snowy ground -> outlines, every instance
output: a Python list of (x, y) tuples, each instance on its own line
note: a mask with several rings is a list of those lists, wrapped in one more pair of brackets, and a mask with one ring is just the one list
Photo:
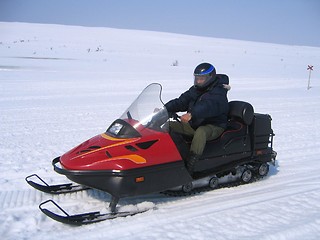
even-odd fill
[[(184, 239), (320, 239), (320, 106), (320, 48), (259, 43), (141, 31), (10, 23), (0, 23), (0, 184), (0, 233), (2, 239)], [(227, 73), (230, 77), (232, 88), (229, 94), (229, 100), (243, 100), (252, 103), (257, 112), (270, 114), (273, 119), (273, 129), (276, 134), (274, 148), (278, 153), (278, 163), (264, 180), (246, 185), (207, 192), (189, 197), (174, 198), (156, 194), (120, 200), (120, 207), (127, 205), (156, 206), (157, 210), (152, 210), (139, 215), (80, 227), (72, 227), (55, 222), (42, 214), (37, 207), (40, 202), (52, 198), (72, 213), (104, 209), (110, 198), (108, 194), (94, 190), (54, 197), (38, 192), (27, 185), (24, 179), (28, 174), (37, 173), (51, 183), (61, 183), (67, 180), (52, 170), (51, 160), (87, 139), (104, 131), (113, 120), (118, 117), (147, 84), (157, 81), (163, 85), (163, 98), (164, 102), (178, 95), (192, 84), (192, 70), (201, 61), (213, 62), (220, 73)], [(307, 64), (315, 65), (311, 78), (311, 89), (307, 90), (308, 73)]]

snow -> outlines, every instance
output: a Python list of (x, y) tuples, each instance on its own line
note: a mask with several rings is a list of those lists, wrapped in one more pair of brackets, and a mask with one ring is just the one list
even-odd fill
[[(320, 235), (320, 120), (320, 65), (320, 48), (304, 46), (292, 46), (144, 31), (16, 23), (0, 23), (0, 184), (0, 233), (2, 239), (158, 239), (319, 239)], [(120, 199), (119, 209), (137, 208), (141, 209), (152, 208), (146, 213), (80, 227), (72, 227), (58, 223), (47, 217), (38, 210), (38, 203), (52, 198), (70, 213), (100, 210), (105, 211), (111, 197), (106, 193), (94, 190), (56, 196), (41, 193), (30, 187), (23, 178), (35, 172), (50, 183), (62, 183), (67, 181), (63, 176), (53, 172), (51, 160), (89, 138), (103, 132), (115, 118), (119, 117), (147, 84), (157, 81), (163, 85), (163, 102), (176, 97), (193, 83), (192, 72), (195, 66), (204, 61), (212, 62), (220, 73), (228, 73), (232, 88), (228, 96), (230, 100), (242, 100), (250, 102), (258, 113), (269, 113), (273, 117), (272, 126), (275, 133), (274, 148), (278, 153), (277, 165), (271, 168), (268, 177), (260, 181), (231, 188), (224, 188), (187, 197), (171, 197), (156, 193), (143, 196)], [(315, 65), (311, 77), (311, 89), (307, 91), (308, 73), (307, 64)]]

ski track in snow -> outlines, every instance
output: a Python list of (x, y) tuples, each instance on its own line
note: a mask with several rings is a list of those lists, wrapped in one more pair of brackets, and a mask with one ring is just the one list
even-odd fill
[[(320, 177), (319, 173), (320, 135), (319, 81), (313, 80), (311, 90), (306, 90), (306, 66), (312, 62), (320, 62), (320, 48), (315, 48), (256, 43), (137, 31), (134, 37), (125, 30), (51, 26), (49, 33), (45, 25), (0, 23), (0, 28), (7, 33), (0, 43), (0, 131), (1, 135), (0, 152), (1, 189), (0, 194), (0, 232), (3, 239), (75, 239), (136, 239), (320, 239)], [(193, 67), (201, 61), (213, 61), (211, 55), (217, 56), (215, 64), (230, 76), (232, 89), (229, 94), (229, 100), (242, 100), (250, 102), (258, 113), (268, 113), (273, 117), (272, 126), (275, 133), (274, 148), (278, 153), (276, 166), (271, 168), (268, 176), (259, 181), (235, 187), (218, 189), (186, 197), (169, 197), (158, 193), (121, 199), (119, 208), (133, 208), (140, 205), (153, 206), (157, 208), (137, 215), (80, 227), (72, 227), (55, 222), (39, 211), (38, 204), (50, 198), (61, 205), (69, 213), (79, 213), (106, 209), (110, 200), (109, 194), (96, 190), (91, 190), (55, 196), (39, 192), (29, 186), (23, 178), (35, 172), (49, 183), (62, 183), (68, 180), (52, 171), (51, 160), (92, 136), (102, 133), (114, 119), (120, 115), (148, 83), (157, 82), (163, 84), (163, 102), (178, 95), (190, 85)], [(97, 46), (96, 39), (100, 39), (105, 51), (88, 53), (87, 48)], [(71, 30), (70, 36), (62, 36), (57, 33), (65, 29)], [(171, 63), (178, 57), (179, 67), (172, 67)], [(319, 70), (315, 69), (312, 76), (319, 79)], [(140, 74), (141, 65), (148, 69), (145, 74)], [(36, 51), (41, 58), (28, 58)], [(73, 36), (81, 36), (82, 41), (76, 41)], [(128, 67), (124, 73), (120, 67), (124, 65)], [(123, 39), (129, 37), (130, 41), (124, 44)], [(13, 42), (23, 38), (24, 42)], [(60, 58), (60, 60), (49, 60), (49, 58)], [(94, 32), (96, 38), (90, 38)], [(22, 29), (30, 29), (27, 33)], [(201, 45), (201, 49), (193, 47)]]

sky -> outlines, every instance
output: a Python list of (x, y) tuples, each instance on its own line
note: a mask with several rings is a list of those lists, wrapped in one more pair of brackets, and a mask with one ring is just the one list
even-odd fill
[(214, 37), (292, 45), (299, 45), (320, 47), (320, 0), (191, 0), (0, 0), (0, 22), (23, 22), (70, 25), (97, 27), (104, 27), (145, 30), (186, 34), (190, 35)]

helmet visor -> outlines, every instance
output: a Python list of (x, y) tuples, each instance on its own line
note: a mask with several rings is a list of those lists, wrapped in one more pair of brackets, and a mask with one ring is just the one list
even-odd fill
[(205, 86), (210, 77), (209, 74), (206, 74), (202, 75), (194, 75), (194, 85), (197, 87), (201, 87)]

